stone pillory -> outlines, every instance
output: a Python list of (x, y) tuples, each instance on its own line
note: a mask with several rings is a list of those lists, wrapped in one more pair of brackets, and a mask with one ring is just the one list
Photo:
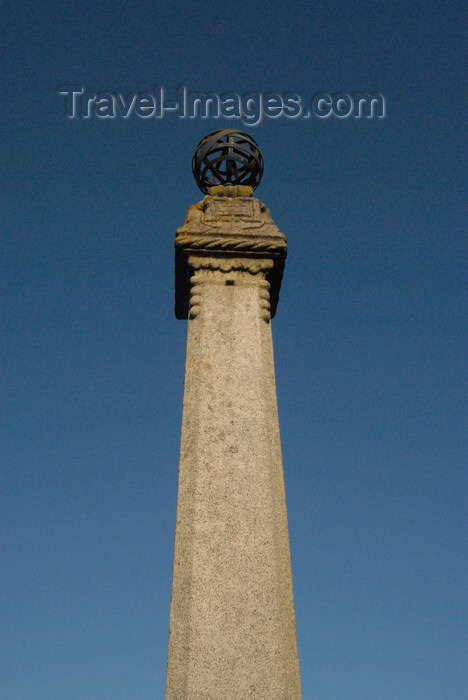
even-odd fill
[(188, 320), (180, 463), (166, 690), (166, 700), (296, 700), (301, 697), (283, 472), (279, 431), (270, 318), (275, 316), (287, 249), (286, 238), (274, 223), (268, 208), (252, 195), (264, 169), (261, 154), (253, 138), (235, 130), (222, 130), (202, 139), (192, 161), (195, 178), (206, 195), (203, 201), (190, 207), (184, 225), (176, 231), (176, 318)]

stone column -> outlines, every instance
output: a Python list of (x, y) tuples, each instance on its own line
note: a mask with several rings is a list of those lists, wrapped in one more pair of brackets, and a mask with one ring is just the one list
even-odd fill
[(176, 236), (176, 317), (188, 319), (188, 327), (178, 497), (166, 693), (166, 700), (258, 700), (295, 699), (301, 698), (289, 546), (270, 319), (276, 308), (286, 252), (286, 239), (274, 224), (266, 207), (252, 195), (252, 188), (230, 185), (213, 187), (202, 202), (190, 208), (187, 220)]

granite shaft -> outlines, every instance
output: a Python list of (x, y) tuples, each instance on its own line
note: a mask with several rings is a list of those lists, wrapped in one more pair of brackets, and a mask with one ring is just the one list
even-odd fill
[(189, 253), (185, 259), (190, 273), (190, 290), (178, 496), (166, 694), (169, 700), (297, 699), (301, 698), (286, 507), (277, 406), (270, 313), (270, 281), (274, 263), (268, 256), (252, 258)]

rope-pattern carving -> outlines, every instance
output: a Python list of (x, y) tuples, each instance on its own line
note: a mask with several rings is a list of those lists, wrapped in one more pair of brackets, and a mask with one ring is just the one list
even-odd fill
[[(275, 314), (287, 250), (286, 238), (274, 223), (269, 210), (260, 201), (251, 196), (250, 186), (215, 186), (203, 201), (190, 207), (184, 226), (177, 229), (175, 243), (176, 291), (175, 317), (183, 319), (189, 315), (192, 306), (196, 315), (199, 303), (191, 304), (190, 289), (190, 276), (194, 270), (202, 268), (216, 275), (216, 271), (226, 272), (236, 270), (255, 275), (262, 269), (272, 286), (270, 294), (271, 318)], [(265, 304), (265, 316), (268, 311)]]
[(185, 234), (176, 236), (176, 248), (193, 248), (209, 250), (218, 249), (224, 249), (254, 251), (265, 251), (286, 253), (287, 247), (287, 243), (281, 240), (263, 239), (256, 241), (252, 239), (239, 239), (239, 237), (224, 237), (214, 238), (210, 236), (203, 237), (199, 236)]

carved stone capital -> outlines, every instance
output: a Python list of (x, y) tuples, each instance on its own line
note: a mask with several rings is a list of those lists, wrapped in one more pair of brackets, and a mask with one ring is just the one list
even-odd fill
[(216, 271), (220, 273), (232, 272), (232, 271), (249, 273), (251, 275), (256, 275), (260, 272), (266, 272), (271, 271), (274, 265), (273, 260), (265, 259), (233, 258), (209, 257), (192, 255), (188, 259), (188, 263), (192, 269), (197, 270), (203, 269), (204, 270)]
[(246, 261), (257, 259), (273, 261), (266, 278), (270, 285), (271, 317), (275, 315), (287, 251), (286, 237), (273, 222), (270, 212), (264, 204), (252, 195), (252, 187), (231, 186), (210, 187), (209, 193), (202, 201), (190, 207), (184, 225), (176, 231), (175, 247), (176, 255), (176, 299), (175, 312), (178, 319), (188, 318), (190, 302), (190, 280), (194, 269), (190, 262), (195, 254), (197, 258), (204, 256), (222, 261), (233, 259)]
[(271, 317), (270, 292), (270, 284), (266, 278), (267, 273), (272, 270), (273, 264), (271, 260), (231, 258), (227, 259), (195, 256), (190, 256), (188, 262), (194, 273), (190, 278), (191, 285), (188, 317), (192, 319), (197, 317), (201, 311), (205, 288), (210, 285), (230, 285), (238, 287), (253, 287), (257, 289), (260, 316), (268, 323)]

